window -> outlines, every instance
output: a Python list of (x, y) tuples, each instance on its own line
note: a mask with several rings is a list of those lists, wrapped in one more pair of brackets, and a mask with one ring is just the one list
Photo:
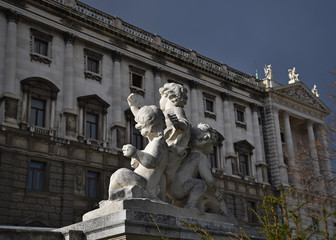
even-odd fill
[(31, 46), (30, 51), (31, 61), (36, 61), (50, 65), (51, 61), (51, 54), (52, 42), (53, 36), (50, 35), (40, 31), (36, 29), (31, 28), (30, 31), (30, 44)]
[(86, 141), (86, 143), (102, 145), (106, 144), (107, 140), (106, 130), (107, 128), (107, 109), (109, 106), (109, 104), (98, 96), (96, 95), (91, 95), (87, 96), (82, 96), (77, 98), (78, 102), (79, 110), (79, 120), (78, 135), (79, 133), (78, 139), (81, 141)]
[[(251, 156), (253, 153), (254, 146), (250, 144), (247, 140), (242, 140), (235, 143), (234, 144), (235, 150), (238, 157), (238, 173), (244, 180), (246, 176), (252, 177), (252, 168), (253, 166), (251, 164)], [(247, 180), (250, 178), (246, 179)]]
[(132, 93), (135, 93), (144, 96), (145, 92), (144, 84), (145, 74), (145, 70), (139, 68), (131, 65), (129, 67), (129, 75), (130, 89)]
[(87, 180), (86, 189), (87, 197), (90, 198), (98, 198), (99, 190), (99, 174), (94, 172), (88, 171), (87, 174)]
[(98, 121), (98, 116), (94, 114), (87, 113), (86, 116), (86, 138), (97, 139), (97, 135)]
[(45, 172), (46, 167), (44, 166), (47, 164), (40, 162), (31, 161), (30, 163), (28, 185), (28, 189), (30, 190), (34, 190), (38, 191), (45, 190), (46, 173)]
[(40, 39), (35, 38), (34, 43), (34, 52), (41, 55), (48, 56), (48, 42), (45, 41)]
[(102, 78), (102, 63), (103, 55), (101, 54), (85, 48), (84, 51), (84, 72), (85, 78), (91, 79), (96, 81), (101, 82)]
[(243, 177), (246, 176), (250, 175), (249, 172), (249, 165), (248, 156), (244, 154), (239, 154), (239, 158), (241, 169), (241, 173)]
[(234, 104), (235, 112), (235, 117), (236, 127), (240, 127), (241, 128), (246, 129), (246, 125), (245, 112), (245, 108), (247, 108), (238, 104)]
[(87, 70), (94, 73), (99, 73), (99, 61), (95, 59), (88, 57), (87, 63), (88, 65)]
[(209, 156), (211, 167), (212, 168), (217, 168), (217, 147), (215, 147), (217, 146), (213, 147), (213, 151), (211, 152)]
[(135, 128), (135, 123), (133, 120), (132, 137), (132, 145), (136, 147), (139, 150), (143, 150), (144, 148), (144, 138), (141, 134), (139, 130)]
[(312, 222), (312, 226), (314, 231), (316, 232), (320, 231), (318, 230), (319, 226), (319, 222), (316, 218), (312, 217), (311, 216)]
[(213, 95), (205, 92), (203, 92), (203, 97), (204, 111), (205, 117), (211, 118), (216, 120), (215, 104), (216, 96)]
[(45, 101), (33, 98), (31, 100), (30, 119), (30, 124), (33, 125), (40, 127), (44, 127), (45, 125)]
[(240, 122), (244, 123), (245, 121), (244, 116), (244, 112), (239, 110), (237, 110), (237, 121)]
[(247, 209), (248, 207), (247, 212), (248, 222), (251, 223), (257, 223), (257, 218), (254, 212), (256, 212), (256, 203), (251, 201), (247, 201)]
[(54, 84), (47, 80), (42, 78), (35, 77), (31, 78), (28, 78), (21, 81), (22, 95), (22, 119), (20, 124), (21, 130), (28, 130), (32, 132), (48, 135), (53, 135), (55, 128), (55, 123), (57, 96), (59, 90)]

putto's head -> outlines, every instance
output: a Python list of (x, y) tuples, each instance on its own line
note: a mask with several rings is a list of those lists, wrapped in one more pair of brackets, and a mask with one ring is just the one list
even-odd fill
[(149, 106), (144, 106), (140, 108), (135, 120), (138, 123), (134, 126), (141, 132), (142, 135), (146, 137), (150, 135), (161, 135), (166, 127), (165, 121), (165, 117), (161, 109), (153, 105)]
[(213, 145), (214, 145), (224, 140), (224, 137), (218, 132), (210, 126), (207, 124), (203, 123), (199, 123), (197, 126), (192, 128), (191, 132), (191, 136), (189, 145), (191, 149), (201, 149), (204, 153), (208, 154), (212, 151)]
[(187, 91), (182, 85), (175, 83), (166, 83), (163, 87), (159, 89), (159, 91), (162, 97), (162, 99), (165, 98), (169, 99), (175, 106), (180, 107), (184, 107), (184, 106), (187, 102), (188, 98), (187, 95)]

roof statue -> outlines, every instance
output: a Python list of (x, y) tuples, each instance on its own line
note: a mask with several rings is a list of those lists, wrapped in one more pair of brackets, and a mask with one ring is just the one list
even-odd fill
[(296, 70), (294, 66), (293, 69), (288, 69), (288, 73), (290, 81), (289, 80), (288, 84), (292, 84), (299, 81), (299, 74), (296, 73)]
[(267, 67), (265, 64), (264, 70), (265, 76), (264, 80), (264, 84), (265, 84), (267, 88), (269, 88), (273, 87), (273, 77), (272, 72), (271, 65), (267, 65)]
[(319, 97), (319, 94), (317, 90), (317, 87), (314, 83), (314, 86), (312, 90), (312, 93), (317, 97)]

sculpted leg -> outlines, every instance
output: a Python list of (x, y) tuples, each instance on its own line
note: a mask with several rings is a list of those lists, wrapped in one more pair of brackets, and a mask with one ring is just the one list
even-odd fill
[(186, 203), (185, 208), (190, 208), (194, 209), (195, 207), (197, 210), (197, 205), (203, 197), (203, 196), (207, 189), (207, 185), (205, 182), (205, 181), (198, 179), (190, 179), (183, 184), (183, 189), (185, 193), (188, 193), (189, 192), (188, 198)]
[(109, 199), (114, 190), (116, 190), (122, 188), (126, 186), (132, 186), (136, 185), (144, 189), (145, 189), (146, 185), (146, 181), (143, 177), (128, 169), (124, 168), (122, 168), (113, 173), (110, 179), (109, 189), (108, 191), (109, 195)]

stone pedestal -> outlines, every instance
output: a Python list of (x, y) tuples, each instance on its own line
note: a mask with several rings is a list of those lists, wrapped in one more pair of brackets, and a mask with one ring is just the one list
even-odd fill
[[(173, 206), (169, 204), (147, 199), (132, 199), (114, 201), (103, 201), (99, 209), (94, 210), (84, 215), (82, 222), (58, 229), (53, 232), (60, 232), (64, 235), (65, 239), (83, 239), (89, 240), (94, 239), (128, 239), (132, 240), (161, 239), (160, 234), (153, 219), (154, 218), (163, 236), (170, 239), (199, 239), (190, 227), (185, 226), (184, 222), (197, 225), (208, 232), (214, 239), (222, 239), (230, 236), (229, 232), (239, 233), (239, 227), (232, 223), (237, 220), (227, 218), (221, 215), (208, 213), (202, 214), (198, 213), (193, 210), (185, 209)], [(256, 229), (245, 229), (253, 239), (265, 239), (260, 235), (258, 235)], [(72, 232), (76, 232), (77, 238), (70, 237)], [(78, 238), (79, 234), (83, 238)]]

